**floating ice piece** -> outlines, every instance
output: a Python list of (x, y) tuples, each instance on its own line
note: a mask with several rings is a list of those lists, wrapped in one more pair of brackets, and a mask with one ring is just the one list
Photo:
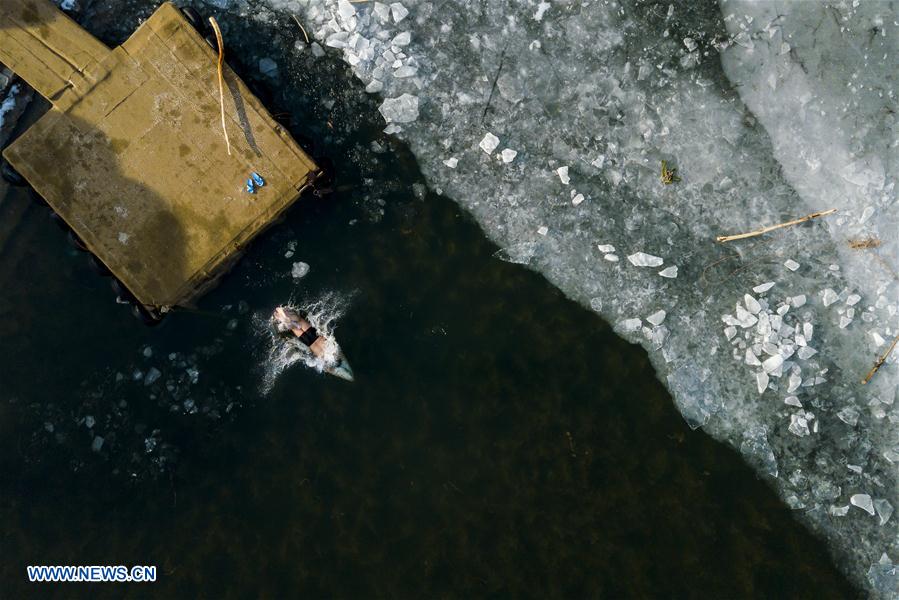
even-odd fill
[(377, 93), (383, 90), (383, 82), (377, 79), (373, 79), (365, 86), (365, 91), (368, 93)]
[(408, 16), (409, 10), (404, 7), (404, 5), (398, 2), (390, 4), (390, 11), (392, 15), (393, 19), (395, 23), (399, 23)]
[(861, 296), (857, 294), (851, 294), (846, 300), (846, 304), (849, 306), (853, 306), (858, 303), (861, 299)]
[(827, 288), (821, 292), (822, 302), (825, 307), (829, 306), (837, 301), (838, 296), (834, 290), (830, 288)]
[(637, 318), (625, 319), (621, 324), (624, 332), (631, 333), (637, 331), (642, 327), (642, 323), (641, 319)]
[(510, 163), (514, 160), (517, 155), (517, 151), (507, 148), (501, 152), (501, 158), (504, 163)]
[(767, 388), (770, 380), (768, 374), (763, 371), (756, 374), (757, 387), (759, 394), (763, 394)]
[(310, 271), (310, 265), (304, 262), (300, 261), (292, 264), (291, 275), (294, 279), (300, 279), (306, 276)]
[(489, 132), (487, 132), (479, 144), (479, 146), (484, 152), (488, 154), (492, 154), (499, 144), (499, 138), (493, 134)]
[(847, 515), (850, 507), (849, 504), (841, 507), (835, 506), (830, 506), (830, 514), (833, 516), (842, 517)]
[(92, 429), (95, 424), (95, 419), (93, 416), (89, 415), (85, 417), (85, 425), (88, 429)]
[(659, 326), (665, 319), (666, 315), (666, 311), (662, 310), (659, 310), (646, 318), (647, 321), (655, 326)]
[(784, 360), (781, 355), (777, 354), (769, 358), (762, 362), (762, 367), (766, 373), (772, 374), (778, 371), (782, 367)]
[(388, 123), (407, 123), (417, 121), (419, 114), (419, 98), (416, 96), (405, 93), (398, 97), (385, 99), (379, 108), (379, 111)]
[(628, 260), (634, 265), (640, 267), (654, 267), (662, 265), (664, 261), (662, 258), (642, 252), (638, 252), (628, 256)]
[(797, 352), (797, 356), (802, 360), (806, 360), (816, 354), (818, 352), (813, 348), (809, 346), (804, 346), (799, 348)]
[(867, 494), (855, 494), (850, 497), (850, 503), (855, 506), (867, 512), (871, 515), (875, 515), (875, 511), (871, 497)]
[(608, 244), (598, 244), (598, 247), (597, 245), (599, 251), (605, 253), (610, 253), (615, 252), (616, 249), (614, 245)]
[(279, 75), (279, 71), (277, 63), (273, 59), (266, 57), (259, 60), (258, 66), (261, 73), (266, 76), (273, 79), (277, 79)]
[(549, 2), (542, 1), (538, 4), (536, 12), (533, 17), (537, 22), (541, 21), (546, 11), (552, 6)]
[(791, 374), (788, 379), (788, 383), (787, 392), (790, 393), (798, 390), (801, 385), (801, 377), (795, 374)]
[(570, 181), (569, 172), (569, 166), (561, 166), (556, 171), (560, 179), (563, 184), (568, 185)]
[[(400, 47), (408, 45), (411, 41), (411, 32), (405, 31), (396, 35), (391, 42), (392, 46)], [(396, 51), (396, 49), (393, 50)]]
[(807, 300), (805, 293), (800, 295), (794, 296), (791, 298), (791, 302), (792, 306), (797, 308), (802, 306), (806, 304)]
[(658, 275), (667, 278), (676, 278), (678, 274), (678, 266), (671, 266), (659, 271)]
[(771, 289), (775, 284), (775, 282), (768, 282), (759, 285), (752, 288), (754, 292), (761, 294)]
[(608, 261), (611, 262), (619, 262), (619, 258), (616, 254), (612, 253), (608, 253), (610, 254), (605, 254), (603, 258)]
[(849, 425), (854, 427), (858, 423), (859, 412), (855, 408), (850, 406), (851, 407), (846, 407), (837, 412), (837, 416), (840, 420)]
[(100, 452), (104, 444), (105, 440), (102, 436), (94, 436), (91, 446), (92, 451), (96, 452)]
[(728, 340), (732, 340), (736, 335), (737, 333), (737, 329), (733, 326), (729, 326), (724, 329), (724, 333)]
[(744, 302), (750, 313), (757, 314), (761, 311), (761, 306), (759, 302), (755, 298), (748, 294), (744, 294)]
[(745, 329), (754, 326), (758, 322), (758, 318), (739, 305), (736, 305), (736, 317), (741, 327)]
[(576, 206), (583, 202), (585, 198), (583, 194), (577, 193), (572, 199), (572, 204)]
[(547, 234), (549, 229), (545, 226), (541, 226), (537, 228), (537, 233), (542, 236), (548, 235)]
[(802, 405), (797, 396), (793, 395), (789, 395), (784, 399), (784, 403), (790, 406), (799, 407), (797, 408), (802, 408)]
[(447, 159), (442, 162), (448, 167), (453, 169), (456, 168), (456, 167), (458, 163), (458, 159), (455, 157), (451, 157)]
[(348, 20), (352, 17), (356, 15), (356, 11), (354, 6), (347, 0), (338, 0), (337, 6), (338, 8), (337, 12), (344, 20)]
[(791, 259), (788, 259), (788, 260), (784, 262), (784, 266), (791, 271), (795, 271), (800, 267), (799, 263)]
[(808, 420), (806, 416), (807, 413), (793, 413), (790, 418), (790, 423), (788, 430), (795, 435), (799, 437), (804, 437), (810, 435), (810, 432), (808, 426)]
[(161, 372), (156, 368), (152, 366), (147, 373), (144, 378), (144, 385), (147, 386), (151, 385), (157, 381), (161, 376)]
[(746, 348), (744, 359), (745, 364), (752, 366), (761, 366), (761, 362), (751, 348)]
[(119, 232), (118, 237), (118, 241), (123, 245), (127, 244), (130, 237), (128, 233), (123, 232)]
[(892, 505), (885, 499), (877, 499), (872, 502), (879, 518), (879, 525), (882, 526), (888, 522), (894, 510)]

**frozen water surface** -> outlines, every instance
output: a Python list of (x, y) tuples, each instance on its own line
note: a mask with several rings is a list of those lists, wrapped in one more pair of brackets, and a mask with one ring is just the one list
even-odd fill
[[(886, 516), (897, 503), (896, 473), (899, 447), (896, 353), (866, 387), (859, 382), (899, 331), (897, 273), (897, 82), (899, 8), (888, 2), (742, 2), (643, 5), (634, 1), (533, 1), (352, 3), (331, 0), (216, 0), (215, 4), (257, 20), (298, 14), (317, 43), (342, 56), (370, 92), (381, 95), (387, 130), (408, 143), (432, 186), (466, 207), (503, 251), (498, 256), (541, 272), (571, 298), (603, 315), (626, 338), (644, 346), (687, 422), (739, 450), (807, 525), (825, 537), (847, 572), (877, 597), (896, 597), (897, 521)], [(715, 235), (744, 232), (832, 207), (838, 213), (768, 235), (720, 245)], [(681, 180), (664, 186), (659, 176), (663, 159)], [(853, 240), (879, 239), (879, 247), (855, 248)], [(514, 162), (494, 152), (515, 149)]]

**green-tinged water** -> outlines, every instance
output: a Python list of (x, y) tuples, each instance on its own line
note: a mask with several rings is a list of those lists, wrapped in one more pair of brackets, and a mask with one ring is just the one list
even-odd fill
[[(337, 165), (339, 191), (325, 200), (302, 200), (281, 225), (262, 238), (196, 313), (173, 314), (161, 328), (145, 329), (114, 301), (107, 280), (94, 274), (37, 205), (27, 208), (0, 256), (0, 597), (25, 598), (52, 592), (58, 597), (466, 597), (777, 597), (844, 598), (857, 595), (830, 562), (825, 546), (810, 535), (735, 453), (686, 426), (640, 349), (622, 341), (592, 313), (567, 300), (538, 275), (491, 257), (497, 250), (451, 201), (423, 190), (415, 162), (378, 132), (373, 103), (327, 107), (328, 94), (353, 84), (340, 71), (282, 84), (282, 94), (308, 94), (291, 109), (295, 130), (320, 140)], [(281, 302), (317, 298), (330, 292), (348, 299), (336, 334), (357, 376), (352, 384), (293, 365), (263, 397), (268, 334), (256, 324)], [(147, 564), (159, 567), (156, 584), (33, 584), (26, 582), (26, 564)], [(289, 274), (298, 259), (311, 264), (311, 273), (297, 282)], [(4, 211), (24, 199), (20, 194), (3, 199)], [(344, 129), (332, 136), (325, 124), (330, 118)], [(161, 372), (158, 381), (144, 385), (152, 368)], [(372, 140), (387, 148), (374, 153)]]

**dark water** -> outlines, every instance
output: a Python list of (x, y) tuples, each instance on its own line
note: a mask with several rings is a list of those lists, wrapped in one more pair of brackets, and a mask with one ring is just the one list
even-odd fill
[[(0, 250), (0, 594), (15, 599), (53, 590), (57, 596), (262, 597), (476, 596), (583, 597), (790, 597), (843, 598), (858, 595), (831, 563), (823, 544), (805, 531), (734, 452), (687, 428), (639, 348), (623, 343), (597, 316), (570, 302), (537, 275), (491, 258), (496, 249), (450, 200), (412, 188), (422, 180), (409, 154), (380, 135), (373, 102), (364, 100), (335, 64), (321, 61), (308, 72), (286, 74), (270, 99), (291, 113), (293, 131), (318, 140), (337, 165), (340, 190), (326, 200), (305, 200), (256, 245), (196, 313), (173, 314), (161, 328), (145, 329), (114, 301), (106, 280), (94, 274), (38, 205), (25, 207), (22, 193), (2, 201), (0, 214), (15, 214), (18, 224)], [(296, 366), (283, 374), (268, 397), (260, 394), (267, 345), (252, 320), (290, 297), (313, 299), (329, 291), (353, 297), (337, 335), (358, 377), (352, 385)], [(157, 584), (40, 586), (26, 583), (27, 564), (156, 564), (160, 571)], [(288, 274), (294, 260), (309, 262), (313, 271), (298, 284)], [(107, 42), (118, 41), (113, 23), (96, 18), (94, 27)], [(268, 31), (267, 54), (277, 57), (283, 31)], [(154, 385), (133, 378), (153, 368), (162, 373)], [(105, 440), (98, 452), (90, 449), (97, 435)], [(248, 43), (242, 50), (250, 60), (257, 48)], [(294, 240), (295, 257), (283, 257)]]

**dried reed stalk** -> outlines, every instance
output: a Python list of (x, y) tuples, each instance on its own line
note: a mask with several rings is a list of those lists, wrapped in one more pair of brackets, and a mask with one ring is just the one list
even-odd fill
[(752, 237), (764, 234), (778, 229), (795, 225), (820, 217), (829, 215), (834, 213), (838, 210), (834, 208), (825, 211), (817, 212), (807, 215), (801, 218), (778, 224), (762, 228), (751, 232), (739, 234), (723, 236), (718, 236), (715, 241), (723, 243), (730, 241)]
[(865, 386), (873, 377), (886, 361), (899, 342), (899, 334), (893, 340), (889, 347), (877, 360), (872, 368), (861, 382)]
[(300, 21), (296, 15), (292, 15), (293, 18), (301, 30), (304, 36), (307, 46), (310, 42), (310, 41), (309, 37), (305, 29)]

